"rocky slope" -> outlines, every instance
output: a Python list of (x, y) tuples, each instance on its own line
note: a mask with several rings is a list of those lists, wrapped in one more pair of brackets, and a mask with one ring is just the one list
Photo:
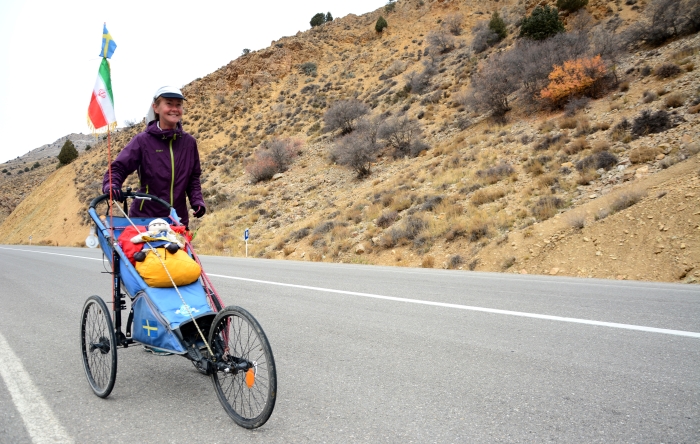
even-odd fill
[[(243, 229), (251, 228), (250, 254), (258, 257), (585, 276), (609, 278), (696, 282), (700, 273), (700, 219), (697, 106), (693, 102), (700, 92), (700, 38), (694, 34), (661, 47), (622, 54), (615, 67), (622, 85), (568, 117), (560, 111), (531, 110), (516, 98), (506, 124), (496, 123), (466, 106), (463, 97), (472, 76), (490, 55), (507, 50), (517, 36), (517, 18), (531, 11), (537, 1), (501, 1), (496, 5), (509, 24), (510, 35), (501, 44), (478, 56), (471, 49), (471, 27), (488, 18), (493, 8), (479, 1), (398, 1), (393, 12), (379, 10), (359, 16), (350, 15), (317, 28), (272, 42), (269, 48), (240, 57), (219, 70), (184, 87), (188, 101), (184, 127), (198, 138), (204, 168), (203, 185), (210, 212), (194, 226), (198, 251), (208, 254), (244, 255)], [(42, 242), (70, 245), (83, 241), (88, 231), (85, 207), (98, 192), (107, 162), (104, 142), (52, 176), (49, 183), (24, 200), (2, 226), (0, 242), (27, 243), (26, 226), (40, 226)], [(352, 170), (334, 164), (328, 155), (338, 136), (323, 130), (323, 114), (334, 101), (355, 97), (371, 106), (374, 118), (402, 115), (419, 120), (429, 149), (418, 157), (394, 159), (387, 149), (373, 166), (370, 177), (360, 180)], [(272, 181), (253, 184), (244, 169), (262, 143), (276, 137), (296, 137), (306, 143), (291, 168)], [(455, 38), (454, 48), (436, 59), (436, 69), (425, 92), (405, 92), (410, 73), (422, 71), (429, 32), (444, 30), (444, 20), (458, 15), (463, 32)], [(626, 118), (632, 121), (642, 109), (665, 110), (674, 122), (671, 129), (631, 140), (614, 134), (615, 126)], [(615, 18), (630, 27), (644, 12), (644, 6), (591, 0), (587, 8), (591, 27)], [(37, 210), (49, 189), (73, 188), (55, 216), (45, 218)], [(579, 171), (575, 165), (603, 151), (616, 157), (614, 168)], [(140, 128), (136, 127), (116, 132), (112, 140), (115, 155)], [(681, 67), (679, 74), (665, 79), (648, 73), (667, 62)], [(379, 14), (385, 15), (390, 26), (379, 35), (373, 29)], [(508, 165), (507, 174), (497, 176), (498, 165)], [(576, 17), (563, 15), (570, 28)], [(418, 231), (405, 235), (411, 223)]]

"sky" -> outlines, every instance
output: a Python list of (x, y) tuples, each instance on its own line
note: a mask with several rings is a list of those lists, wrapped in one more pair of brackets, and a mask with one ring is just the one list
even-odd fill
[(154, 92), (163, 85), (183, 86), (195, 79), (209, 74), (240, 56), (244, 48), (256, 50), (268, 47), (272, 41), (310, 28), (309, 20), (317, 12), (330, 12), (336, 19), (351, 13), (360, 15), (385, 5), (387, 0), (221, 1), (202, 0), (192, 1), (172, 0), (165, 2), (124, 0), (110, 1), (64, 0), (0, 0), (0, 160), (0, 164), (71, 133), (90, 133), (86, 118), (88, 105), (99, 67), (103, 22), (118, 46), (110, 61), (116, 118), (120, 127), (128, 120), (141, 120), (145, 115)]

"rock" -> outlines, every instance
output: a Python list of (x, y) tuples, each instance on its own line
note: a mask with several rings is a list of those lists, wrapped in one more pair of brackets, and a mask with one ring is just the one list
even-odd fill
[(656, 160), (662, 160), (666, 157), (665, 154), (661, 153), (656, 156)]
[(519, 274), (528, 274), (528, 273), (525, 269), (521, 269), (519, 272)]
[(549, 272), (550, 275), (557, 275), (559, 273), (560, 269), (556, 267), (554, 268), (552, 268)]
[(681, 243), (680, 248), (680, 249), (684, 249), (686, 248), (686, 244), (685, 243)]
[(280, 179), (284, 177), (284, 174), (282, 173), (277, 173), (273, 175), (272, 180), (276, 180)]
[(302, 252), (300, 255), (301, 258), (304, 258), (305, 256), (305, 252)]
[(366, 250), (364, 245), (361, 243), (355, 247), (355, 253), (359, 255), (365, 253)]
[(602, 252), (599, 250), (595, 252), (596, 256), (602, 256)]
[(648, 165), (644, 165), (636, 169), (635, 174), (648, 174), (649, 172), (649, 167)]

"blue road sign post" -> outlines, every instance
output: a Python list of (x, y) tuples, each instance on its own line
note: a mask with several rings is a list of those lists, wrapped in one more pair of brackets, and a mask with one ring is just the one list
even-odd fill
[(248, 256), (248, 244), (249, 234), (249, 230), (247, 227), (244, 232), (245, 247), (246, 255), (246, 259)]

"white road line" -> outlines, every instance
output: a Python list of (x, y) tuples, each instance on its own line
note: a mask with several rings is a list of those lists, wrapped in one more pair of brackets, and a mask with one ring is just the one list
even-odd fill
[(268, 281), (215, 274), (208, 274), (208, 276), (266, 284), (287, 287), (332, 293), (371, 298), (392, 301), (466, 310), (497, 314), (523, 317), (547, 320), (574, 323), (639, 331), (666, 334), (696, 338), (700, 339), (700, 333), (634, 325), (565, 317), (514, 311), (471, 306), (422, 300), (395, 297), (325, 288)]
[(28, 375), (19, 359), (0, 333), (0, 376), (4, 381), (15, 405), (33, 442), (38, 444), (47, 443), (72, 443), (73, 439), (66, 432), (57, 419), (41, 394)]
[(93, 258), (81, 256), (64, 254), (59, 253), (55, 253), (40, 251), (23, 249), (0, 247), (0, 249), (25, 252), (38, 253), (43, 254), (60, 256), (78, 258), (91, 260), (102, 261), (104, 260), (101, 258)]

